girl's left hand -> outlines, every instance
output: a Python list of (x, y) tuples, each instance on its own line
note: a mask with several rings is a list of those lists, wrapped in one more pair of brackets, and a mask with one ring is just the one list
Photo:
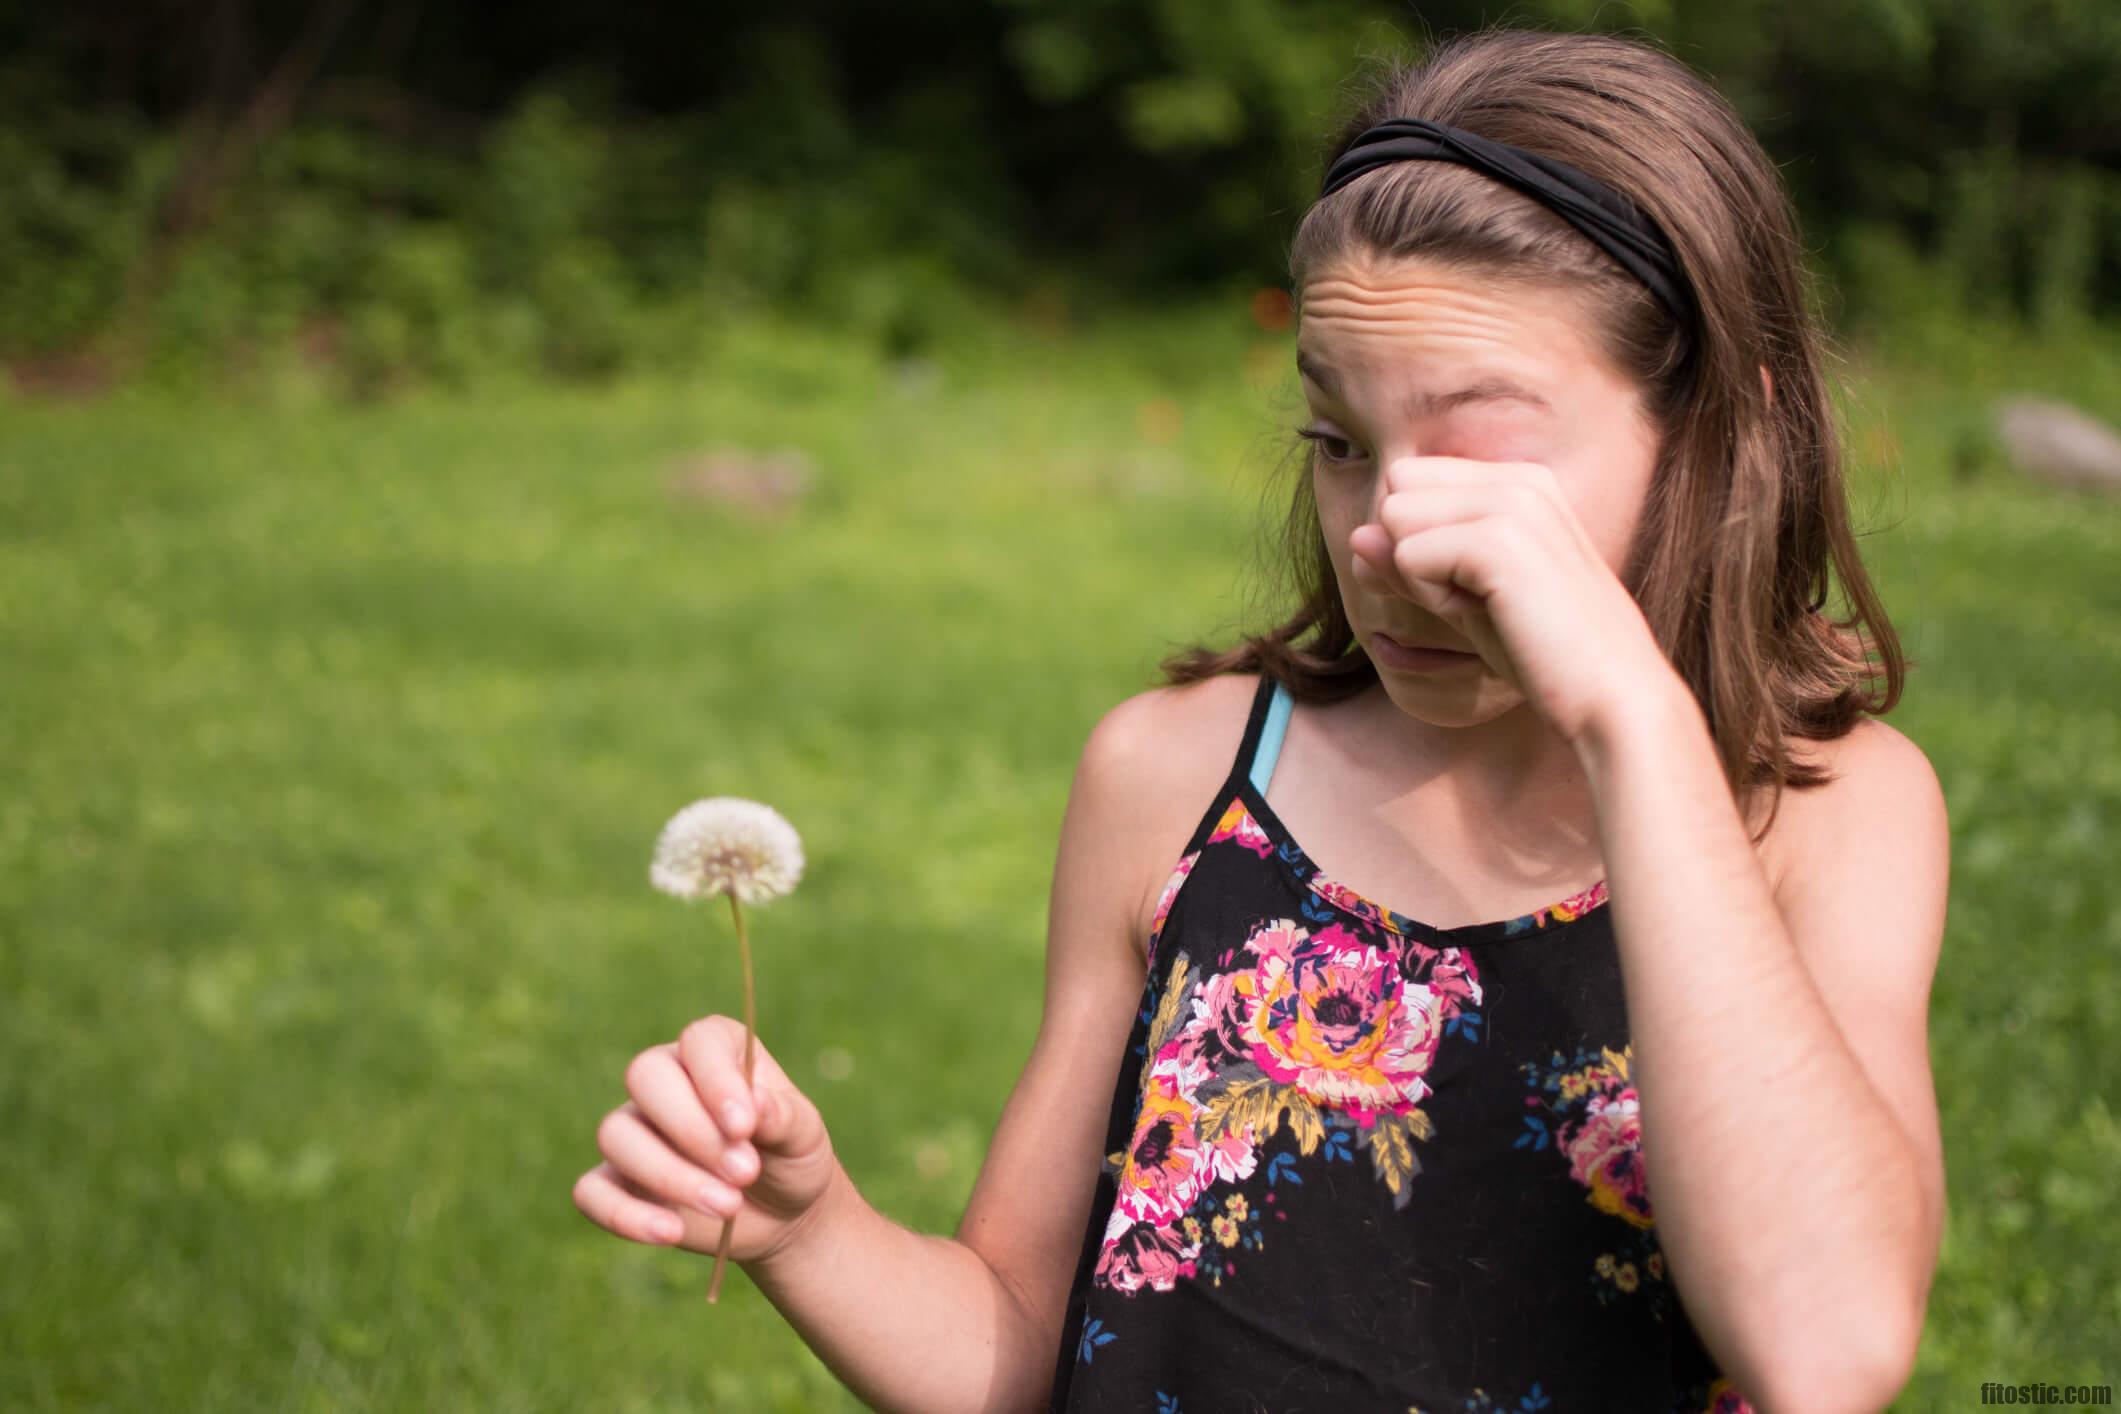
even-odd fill
[(1410, 599), (1457, 629), (1495, 673), (1518, 689), (1571, 745), (1662, 673), (1677, 678), (1636, 602), (1591, 540), (1549, 468), (1537, 463), (1501, 463), (1437, 456), (1400, 458), (1383, 469), (1388, 489), (1374, 520), (1356, 528), (1349, 538), (1357, 584)]

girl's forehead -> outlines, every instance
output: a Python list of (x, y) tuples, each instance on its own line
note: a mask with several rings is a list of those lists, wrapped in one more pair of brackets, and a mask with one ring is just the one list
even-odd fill
[(1504, 278), (1490, 272), (1414, 260), (1381, 265), (1369, 263), (1328, 267), (1303, 283), (1298, 335), (1337, 340), (1359, 334), (1528, 334), (1550, 338), (1559, 328), (1573, 328), (1586, 313), (1572, 290), (1550, 283)]
[(1496, 278), (1479, 271), (1417, 262), (1327, 268), (1305, 283), (1296, 340), (1296, 362), (1308, 398), (1320, 396), (1359, 415), (1431, 415), (1462, 407), (1511, 407), (1558, 416), (1633, 390), (1626, 377), (1610, 364), (1580, 291), (1554, 285)]
[(1569, 311), (1521, 290), (1418, 281), (1343, 289), (1325, 281), (1310, 286), (1297, 331), (1297, 365), (1305, 377), (1332, 392), (1341, 380), (1400, 370), (1410, 365), (1497, 368), (1527, 377), (1552, 376), (1591, 357), (1591, 347)]

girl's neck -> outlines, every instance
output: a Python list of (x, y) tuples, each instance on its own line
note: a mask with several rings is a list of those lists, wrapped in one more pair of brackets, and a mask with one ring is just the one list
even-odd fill
[(1363, 693), (1323, 710), (1344, 716), (1328, 725), (1352, 769), (1389, 798), (1422, 789), (1440, 789), (1487, 814), (1511, 818), (1593, 819), (1588, 782), (1574, 749), (1526, 701), (1486, 722), (1464, 727), (1442, 726), (1416, 718), (1397, 704), (1380, 681)]

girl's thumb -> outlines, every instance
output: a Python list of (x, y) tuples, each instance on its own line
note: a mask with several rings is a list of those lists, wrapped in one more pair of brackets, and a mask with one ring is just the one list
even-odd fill
[(761, 1090), (757, 1096), (757, 1121), (752, 1138), (754, 1145), (771, 1148), (786, 1139), (787, 1106), (785, 1100), (772, 1090)]

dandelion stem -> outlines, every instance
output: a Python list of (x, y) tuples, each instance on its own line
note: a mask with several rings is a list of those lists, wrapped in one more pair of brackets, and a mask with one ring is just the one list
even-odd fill
[(742, 912), (736, 895), (732, 892), (730, 900), (738, 940), (743, 979), (746, 1028), (746, 1044), (744, 1069), (747, 1091), (752, 1078), (756, 1027), (754, 984), (752, 960)]
[[(751, 1094), (756, 1025), (753, 968), (740, 902), (733, 889), (728, 895), (738, 942), (744, 987), (745, 1032), (744, 1077), (747, 1096)], [(731, 1215), (725, 1219), (707, 1295), (708, 1303), (717, 1303), (723, 1274), (732, 1242), (735, 1217)]]

